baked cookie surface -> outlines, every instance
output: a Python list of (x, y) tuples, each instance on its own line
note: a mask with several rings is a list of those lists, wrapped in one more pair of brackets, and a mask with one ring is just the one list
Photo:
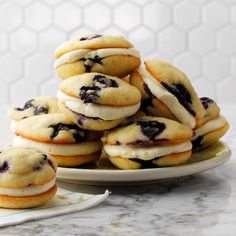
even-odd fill
[(56, 50), (55, 55), (56, 58), (58, 58), (64, 54), (68, 52), (80, 49), (88, 49), (109, 48), (132, 48), (133, 46), (132, 44), (123, 37), (121, 36), (111, 35), (93, 34), (89, 34), (91, 35), (81, 36), (75, 37), (59, 46)]
[(132, 145), (151, 146), (156, 144), (175, 143), (180, 143), (184, 140), (192, 139), (191, 138), (193, 134), (191, 129), (184, 125), (183, 125), (178, 122), (164, 118), (158, 117), (143, 116), (145, 117), (140, 117), (136, 119), (129, 124), (121, 128), (114, 129), (105, 136), (106, 143), (113, 145), (120, 144), (128, 145)]
[(40, 97), (37, 97), (33, 99), (28, 100), (24, 105), (23, 107), (19, 108), (10, 108), (7, 112), (8, 117), (13, 120), (16, 121), (23, 120), (21, 119), (27, 118), (33, 116), (45, 114), (61, 113), (61, 111), (58, 106), (58, 100), (55, 98), (48, 97), (44, 96)]
[(141, 97), (139, 91), (133, 86), (116, 77), (106, 75), (99, 73), (88, 73), (73, 77), (61, 82), (60, 87), (60, 91), (68, 95), (81, 100), (85, 103), (92, 103), (104, 105), (119, 106), (124, 106), (136, 104), (140, 101)]
[(28, 118), (17, 123), (15, 132), (18, 135), (31, 140), (45, 143), (64, 144), (68, 144), (79, 143), (85, 141), (97, 140), (98, 137), (100, 137), (100, 133), (91, 131), (86, 131), (81, 129), (67, 118), (64, 114), (54, 114), (37, 116)]

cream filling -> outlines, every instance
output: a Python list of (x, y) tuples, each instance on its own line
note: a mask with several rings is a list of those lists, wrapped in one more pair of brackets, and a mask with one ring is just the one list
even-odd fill
[(12, 120), (10, 123), (10, 129), (15, 133), (17, 122), (18, 121)]
[(83, 58), (87, 59), (91, 58), (95, 58), (95, 56), (100, 56), (98, 57), (102, 58), (115, 55), (127, 55), (136, 57), (140, 57), (140, 55), (138, 51), (134, 48), (106, 48), (102, 49), (93, 50), (85, 49), (81, 49), (72, 51), (67, 53), (63, 55), (55, 61), (54, 66), (54, 68), (58, 68), (57, 67), (66, 63), (70, 63), (78, 60)]
[(194, 129), (194, 133), (193, 140), (200, 136), (201, 136), (210, 132), (218, 129), (222, 127), (226, 124), (226, 119), (222, 116), (220, 116), (216, 118), (207, 122), (195, 130)]
[(100, 141), (94, 141), (84, 142), (76, 144), (55, 144), (43, 143), (30, 140), (24, 138), (19, 136), (15, 136), (13, 140), (13, 144), (11, 144), (15, 147), (31, 147), (46, 153), (54, 155), (67, 156), (71, 156), (86, 155), (94, 153), (99, 151), (102, 147), (102, 145)]
[(196, 124), (196, 119), (186, 110), (184, 106), (181, 105), (176, 97), (165, 89), (145, 68), (141, 67), (137, 71), (142, 75), (144, 82), (145, 82), (152, 93), (154, 95), (163, 103), (167, 106), (177, 119), (182, 123), (190, 127), (190, 128), (194, 128)]
[(55, 184), (56, 178), (54, 178), (54, 179), (47, 183), (42, 185), (32, 186), (25, 187), (21, 188), (8, 188), (0, 187), (0, 195), (4, 195), (16, 197), (21, 197), (32, 196), (40, 194), (45, 192), (52, 188)]
[(122, 107), (117, 106), (113, 106), (101, 105), (90, 103), (85, 103), (80, 99), (72, 97), (66, 94), (59, 90), (57, 95), (59, 100), (60, 101), (64, 102), (66, 106), (70, 109), (75, 112), (86, 116), (95, 118), (97, 117), (103, 120), (113, 120), (131, 116), (137, 112), (140, 106), (140, 102), (134, 105), (128, 106), (120, 106)]
[(124, 145), (113, 145), (105, 144), (104, 147), (105, 152), (110, 156), (114, 157), (119, 156), (119, 157), (128, 158), (133, 159), (131, 158), (136, 158), (147, 161), (163, 156), (174, 153), (179, 153), (187, 151), (192, 149), (192, 145), (190, 141), (188, 141), (183, 143), (175, 145), (167, 146), (163, 146), (143, 147), (135, 147)]

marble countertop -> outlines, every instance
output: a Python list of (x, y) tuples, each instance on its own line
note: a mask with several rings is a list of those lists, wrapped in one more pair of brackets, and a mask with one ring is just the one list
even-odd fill
[[(221, 106), (222, 112), (227, 118), (231, 125), (230, 131), (223, 139), (231, 147), (232, 153), (230, 161), (215, 169), (179, 180), (163, 183), (138, 186), (120, 186), (108, 187), (112, 192), (108, 199), (97, 207), (84, 211), (80, 212), (10, 227), (0, 229), (0, 235), (6, 236), (11, 235), (29, 236), (34, 235), (42, 236), (79, 235), (89, 235), (93, 236), (102, 235), (127, 235), (131, 236), (135, 235), (164, 235), (169, 236), (184, 235), (199, 236), (203, 235), (210, 236), (236, 236), (236, 125), (236, 106), (232, 104), (226, 104)], [(102, 193), (108, 186), (95, 187), (72, 185), (59, 183), (59, 186), (78, 191), (89, 193)], [(6, 129), (0, 136), (0, 137), (6, 141), (7, 126), (2, 124), (2, 130)]]

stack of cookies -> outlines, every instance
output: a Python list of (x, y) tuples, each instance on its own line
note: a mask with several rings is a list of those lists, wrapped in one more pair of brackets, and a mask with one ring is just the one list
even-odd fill
[(191, 139), (193, 144), (193, 150), (195, 151), (208, 146), (220, 139), (225, 134), (229, 127), (228, 123), (224, 117), (220, 115), (220, 110), (216, 103), (212, 99), (205, 97), (199, 98), (191, 83), (185, 74), (177, 68), (170, 64), (159, 60), (144, 60), (144, 66), (140, 66), (139, 69), (131, 73), (130, 78), (130, 83), (138, 88), (142, 96), (142, 101), (141, 110), (145, 113), (154, 116), (159, 116), (177, 121), (187, 126), (192, 129), (193, 135)]
[(207, 97), (199, 98), (190, 81), (184, 73), (169, 63), (157, 60), (146, 60), (142, 66), (138, 50), (128, 41), (120, 36), (94, 34), (86, 36), (74, 38), (64, 43), (56, 49), (55, 71), (62, 81), (58, 90), (57, 99), (53, 98), (40, 97), (27, 101), (22, 108), (16, 108), (8, 110), (8, 114), (12, 121), (12, 129), (16, 134), (12, 145), (16, 147), (31, 147), (53, 156), (60, 167), (77, 167), (87, 163), (95, 162), (101, 157), (102, 149), (112, 164), (121, 169), (132, 169), (180, 165), (185, 163), (194, 151), (207, 147), (224, 135), (228, 128), (228, 124), (224, 117), (220, 115), (220, 109), (213, 100)]

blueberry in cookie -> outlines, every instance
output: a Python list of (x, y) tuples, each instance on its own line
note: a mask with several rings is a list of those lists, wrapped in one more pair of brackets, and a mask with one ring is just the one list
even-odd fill
[(58, 100), (55, 98), (44, 96), (40, 97), (37, 97), (29, 100), (25, 102), (25, 103), (22, 107), (12, 108), (8, 109), (7, 114), (8, 116), (11, 120), (11, 128), (14, 132), (16, 122), (29, 117), (34, 116), (45, 114), (48, 114), (61, 113), (61, 111), (58, 105)]

